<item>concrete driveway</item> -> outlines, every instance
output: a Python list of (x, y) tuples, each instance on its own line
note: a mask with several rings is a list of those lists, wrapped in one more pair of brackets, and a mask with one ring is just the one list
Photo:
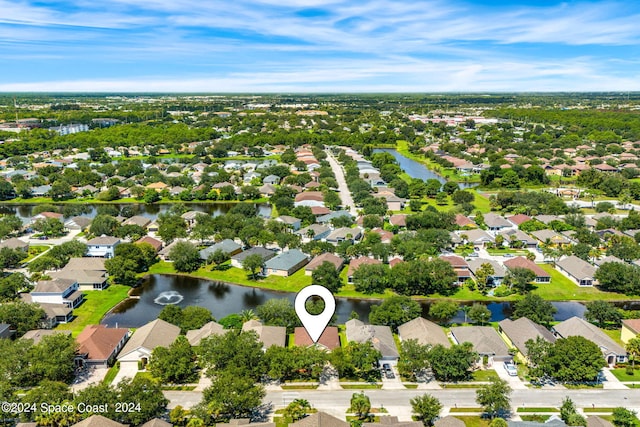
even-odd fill
[(133, 379), (138, 372), (138, 368), (137, 363), (132, 362), (120, 363), (120, 369), (118, 373), (112, 382), (112, 385), (117, 386), (122, 379), (127, 378)]
[(501, 379), (505, 380), (513, 390), (524, 390), (528, 389), (528, 388), (521, 379), (517, 376), (510, 376), (504, 367), (504, 362), (493, 362), (493, 368)]

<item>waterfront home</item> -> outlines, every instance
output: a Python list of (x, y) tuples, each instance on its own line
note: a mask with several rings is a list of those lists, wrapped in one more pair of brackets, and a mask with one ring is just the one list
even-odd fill
[(480, 357), (487, 357), (489, 366), (495, 361), (509, 361), (513, 358), (509, 351), (508, 347), (495, 329), (488, 326), (462, 326), (460, 327), (452, 327), (450, 331), (453, 339), (456, 344), (461, 344), (465, 342), (469, 342), (473, 345), (473, 349), (478, 353)]
[(381, 359), (378, 361), (381, 367), (383, 363), (396, 364), (399, 358), (399, 353), (396, 346), (390, 326), (373, 325), (369, 325), (357, 319), (351, 319), (345, 323), (346, 331), (346, 337), (348, 342), (354, 341), (360, 343), (370, 342), (381, 354)]
[(265, 262), (262, 274), (266, 276), (275, 275), (287, 277), (293, 274), (309, 262), (309, 257), (298, 249), (291, 249), (280, 254), (270, 259)]
[(511, 270), (515, 268), (524, 268), (532, 271), (535, 275), (534, 281), (537, 283), (549, 283), (551, 280), (551, 275), (544, 270), (533, 262), (524, 257), (520, 256), (504, 261), (503, 265), (508, 269), (506, 270)]
[(218, 251), (222, 251), (225, 255), (232, 256), (238, 254), (242, 251), (242, 246), (234, 241), (230, 239), (225, 239), (221, 241), (205, 248), (199, 251), (200, 259), (205, 261), (208, 260), (209, 256), (213, 254)]
[(258, 247), (252, 247), (237, 254), (231, 257), (231, 266), (242, 269), (243, 267), (242, 263), (248, 256), (253, 255), (260, 255), (264, 263), (277, 255), (276, 251), (262, 247), (256, 246)]
[(28, 331), (19, 338), (25, 340), (31, 340), (35, 346), (40, 343), (44, 337), (56, 335), (61, 334), (69, 336), (73, 333), (69, 330), (64, 330), (42, 329), (36, 329)]
[(155, 253), (157, 253), (161, 250), (163, 246), (163, 242), (159, 240), (149, 236), (143, 236), (134, 243), (139, 244), (145, 243), (148, 244), (154, 249)]
[(124, 346), (129, 336), (129, 330), (126, 328), (109, 328), (103, 325), (88, 325), (83, 330), (76, 338), (78, 345), (78, 354), (83, 365), (106, 367), (112, 364), (117, 354)]
[(121, 351), (117, 358), (120, 363), (121, 369), (124, 369), (136, 371), (146, 366), (150, 359), (153, 350), (158, 347), (167, 347), (171, 345), (180, 334), (180, 328), (161, 319), (157, 319), (137, 329)]
[(442, 327), (441, 327), (435, 323), (420, 317), (419, 317), (403, 324), (398, 327), (398, 336), (402, 342), (403, 341), (413, 339), (422, 345), (432, 345), (430, 346), (441, 345), (448, 348), (452, 345), (451, 344)]
[(294, 342), (296, 346), (308, 347), (313, 346), (329, 351), (334, 349), (340, 347), (340, 340), (338, 330), (338, 328), (334, 326), (327, 326), (315, 344), (304, 327), (296, 327), (294, 331)]
[(574, 282), (580, 286), (592, 286), (595, 282), (594, 278), (597, 268), (589, 263), (573, 255), (571, 255), (558, 260), (555, 265), (558, 270)]
[(536, 323), (525, 317), (522, 317), (515, 320), (505, 319), (498, 323), (500, 333), (502, 337), (510, 347), (518, 350), (516, 358), (525, 363), (530, 363), (527, 356), (528, 352), (526, 347), (526, 343), (529, 339), (534, 341), (539, 337), (550, 343), (553, 343), (557, 340), (553, 333), (543, 326)]
[(594, 325), (581, 318), (574, 316), (552, 327), (553, 333), (559, 338), (566, 338), (570, 336), (581, 336), (593, 342), (599, 346), (607, 363), (610, 365), (617, 363), (624, 363), (627, 359), (627, 352), (622, 346), (618, 344), (600, 329)]
[(286, 226), (294, 231), (296, 231), (300, 229), (301, 225), (301, 219), (286, 215), (281, 215), (274, 220), (276, 221), (285, 224)]
[(79, 286), (77, 281), (72, 279), (64, 279), (57, 278), (50, 280), (42, 280), (37, 283), (34, 289), (30, 293), (32, 301), (36, 303), (55, 304), (62, 304), (69, 308), (76, 308), (83, 300), (83, 294), (79, 290)]
[(218, 335), (222, 335), (226, 332), (223, 326), (216, 322), (212, 321), (202, 326), (201, 328), (187, 331), (186, 336), (187, 339), (192, 346), (196, 346), (200, 345), (201, 340), (213, 336)]
[(274, 326), (266, 326), (257, 320), (251, 320), (244, 323), (242, 327), (242, 331), (252, 331), (256, 333), (260, 342), (262, 343), (263, 351), (265, 351), (272, 346), (284, 347), (286, 343), (286, 339), (287, 335), (286, 331), (286, 327)]
[(504, 267), (495, 260), (479, 258), (474, 258), (467, 261), (470, 270), (473, 276), (474, 280), (478, 281), (477, 274), (478, 270), (482, 267), (483, 264), (489, 264), (493, 269), (493, 274), (487, 276), (486, 280), (487, 286), (499, 286), (502, 282), (506, 275), (506, 271)]
[(333, 265), (338, 272), (341, 270), (344, 264), (344, 259), (338, 256), (331, 253), (323, 253), (313, 258), (305, 267), (305, 275), (310, 275), (321, 265), (325, 262), (328, 262)]
[(87, 242), (87, 256), (94, 257), (113, 258), (115, 255), (115, 248), (121, 241), (119, 238), (110, 236), (102, 235), (103, 236), (96, 237), (88, 241)]
[(362, 257), (355, 258), (350, 261), (347, 272), (347, 279), (348, 283), (353, 283), (353, 277), (355, 273), (360, 266), (364, 264), (379, 264), (383, 263), (379, 260), (364, 256), (360, 256)]

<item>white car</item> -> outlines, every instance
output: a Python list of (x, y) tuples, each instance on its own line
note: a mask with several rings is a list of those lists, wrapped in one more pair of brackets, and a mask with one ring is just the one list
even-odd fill
[(517, 368), (516, 367), (513, 363), (509, 362), (504, 362), (504, 367), (507, 372), (509, 376), (518, 376)]

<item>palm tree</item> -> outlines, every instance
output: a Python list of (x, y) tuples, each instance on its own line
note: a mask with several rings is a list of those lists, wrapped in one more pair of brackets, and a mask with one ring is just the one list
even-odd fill
[(243, 323), (244, 323), (251, 320), (257, 319), (257, 316), (253, 309), (246, 309), (241, 311), (240, 316)]
[(635, 337), (627, 342), (625, 348), (631, 358), (632, 362), (632, 369), (636, 368), (635, 367), (635, 359), (640, 356), (640, 337)]
[(462, 304), (461, 309), (464, 313), (464, 323), (467, 323), (468, 319), (468, 314), (471, 308), (471, 306), (463, 305)]

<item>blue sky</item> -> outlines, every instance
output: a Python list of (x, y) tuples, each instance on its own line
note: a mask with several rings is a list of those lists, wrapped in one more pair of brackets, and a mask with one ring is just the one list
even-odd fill
[(255, 92), (436, 92), (539, 91), (640, 91), (640, 2), (521, 0), (432, 1), (428, 0), (97, 0), (0, 0), (0, 91)]

